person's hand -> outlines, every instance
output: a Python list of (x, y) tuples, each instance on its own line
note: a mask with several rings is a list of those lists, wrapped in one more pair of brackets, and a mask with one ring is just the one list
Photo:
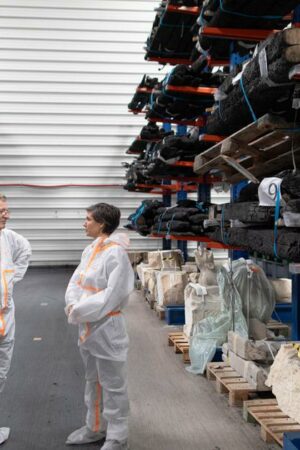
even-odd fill
[(71, 313), (73, 309), (74, 305), (75, 304), (71, 304), (65, 307), (65, 312), (67, 316), (68, 318)]
[(74, 305), (69, 305), (67, 308), (67, 313), (69, 316), (72, 311), (74, 306)]

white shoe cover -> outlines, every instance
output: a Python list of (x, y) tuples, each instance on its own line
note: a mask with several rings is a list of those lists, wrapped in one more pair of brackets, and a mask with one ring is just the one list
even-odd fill
[(90, 430), (87, 426), (84, 426), (79, 429), (76, 430), (69, 435), (66, 441), (66, 444), (71, 445), (75, 445), (86, 444), (96, 442), (105, 438), (106, 434), (102, 431), (96, 432), (96, 433)]
[(120, 441), (107, 439), (104, 444), (101, 448), (100, 450), (125, 450), (129, 449), (128, 443), (127, 439), (123, 441)]
[(4, 443), (8, 438), (10, 433), (10, 428), (5, 427), (1, 427), (3, 428), (0, 428), (0, 444)]

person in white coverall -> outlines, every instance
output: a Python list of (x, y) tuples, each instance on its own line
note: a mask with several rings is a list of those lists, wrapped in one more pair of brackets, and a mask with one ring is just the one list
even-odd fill
[(127, 303), (128, 297), (134, 286), (134, 274), (126, 250), (129, 245), (129, 240), (126, 234), (114, 233), (119, 225), (120, 217), (120, 209), (102, 202), (87, 208), (87, 216), (84, 225), (87, 235), (95, 239), (83, 252), (80, 264), (72, 276), (66, 291), (66, 311), (69, 323), (79, 325), (79, 339), (78, 343), (85, 369), (86, 384), (85, 391), (85, 401), (87, 408), (86, 425), (70, 434), (65, 443), (70, 444), (84, 444), (94, 442), (106, 438), (101, 450), (122, 450), (128, 448), (128, 424), (129, 404), (127, 392), (127, 355), (129, 342), (123, 314), (123, 310)]
[[(9, 215), (7, 200), (3, 194), (0, 194), (0, 268), (1, 272), (0, 287), (0, 394), (3, 390), (10, 366), (13, 352), (15, 331), (15, 321), (14, 304), (12, 296), (14, 284), (23, 278), (28, 266), (31, 250), (29, 243), (25, 238), (11, 230), (5, 228)], [(0, 444), (6, 441), (9, 436), (10, 429), (3, 426), (0, 430)], [(1, 416), (1, 400), (0, 402), (0, 418)]]

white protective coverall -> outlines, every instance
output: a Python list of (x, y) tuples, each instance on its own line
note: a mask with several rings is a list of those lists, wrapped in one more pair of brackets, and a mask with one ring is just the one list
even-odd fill
[[(11, 230), (3, 228), (0, 232), (0, 270), (1, 274), (0, 285), (0, 393), (3, 391), (8, 372), (10, 368), (14, 345), (15, 329), (15, 323), (14, 304), (12, 296), (14, 283), (22, 279), (27, 269), (31, 253), (31, 249), (29, 243), (25, 238)], [(0, 444), (7, 440), (11, 429), (3, 426), (0, 430)]]
[(125, 249), (129, 247), (129, 240), (126, 234), (118, 233), (113, 233), (106, 239), (98, 238), (83, 251), (81, 262), (70, 280), (66, 293), (66, 312), (71, 311), (68, 317), (69, 323), (79, 324), (79, 339), (78, 344), (85, 368), (86, 379), (85, 396), (85, 402), (87, 407), (86, 426), (95, 433), (107, 429), (107, 438), (122, 441), (128, 438), (128, 417), (129, 405), (127, 391), (127, 369), (126, 365), (128, 348), (128, 337), (122, 312), (134, 287), (134, 274), (127, 254)]
[(1, 270), (0, 291), (0, 392), (2, 392), (10, 366), (12, 357), (14, 344), (15, 326), (14, 304), (12, 296), (14, 284), (23, 278), (27, 269), (31, 252), (30, 244), (25, 238), (13, 231), (8, 229), (2, 229), (0, 232), (0, 266)]

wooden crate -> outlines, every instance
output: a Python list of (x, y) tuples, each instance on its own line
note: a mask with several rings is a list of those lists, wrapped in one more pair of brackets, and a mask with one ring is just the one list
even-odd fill
[(189, 341), (187, 336), (182, 332), (173, 332), (168, 334), (168, 345), (170, 346), (174, 346), (174, 349), (175, 353), (182, 353), (183, 357), (183, 362), (187, 364), (188, 363), (190, 363), (189, 352)]
[(257, 423), (261, 426), (261, 436), (264, 441), (268, 443), (272, 443), (277, 442), (282, 448), (283, 444), (283, 436), (284, 432), (296, 431), (300, 431), (300, 424), (293, 420), (280, 409), (276, 399), (268, 399), (264, 400), (261, 399), (257, 400), (245, 401), (243, 407), (243, 416), (246, 421)]
[(244, 377), (241, 377), (228, 363), (222, 362), (212, 362), (207, 365), (206, 371), (207, 379), (215, 381), (215, 385), (217, 392), (222, 393), (229, 393), (229, 406), (242, 406), (244, 401), (248, 399), (250, 394), (255, 393), (256, 389), (251, 386)]

